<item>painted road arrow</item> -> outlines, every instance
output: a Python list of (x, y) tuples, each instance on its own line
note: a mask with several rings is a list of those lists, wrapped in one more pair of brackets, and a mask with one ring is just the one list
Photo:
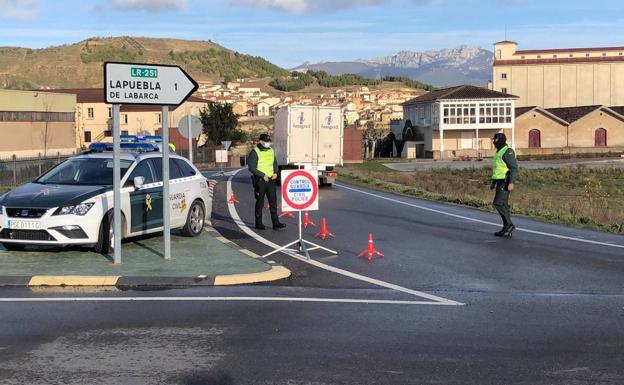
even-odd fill
[(198, 85), (180, 66), (153, 64), (125, 63), (112, 62), (104, 62), (104, 89), (106, 103), (112, 104), (179, 105), (192, 95), (198, 89)]

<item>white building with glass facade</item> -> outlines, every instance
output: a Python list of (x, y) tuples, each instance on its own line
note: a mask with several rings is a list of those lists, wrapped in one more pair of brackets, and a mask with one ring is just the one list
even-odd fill
[(439, 159), (443, 158), (474, 157), (489, 156), (493, 154), (492, 138), (495, 133), (502, 132), (506, 133), (509, 143), (514, 147), (515, 106), (516, 96), (474, 86), (464, 85), (436, 90), (406, 102), (403, 105), (404, 116), (402, 125), (394, 125), (393, 131), (397, 140), (421, 142), (422, 146), (419, 156)]

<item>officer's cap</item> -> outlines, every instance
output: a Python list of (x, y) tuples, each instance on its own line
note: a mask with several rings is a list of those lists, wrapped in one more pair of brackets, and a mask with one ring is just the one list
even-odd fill
[(264, 133), (259, 136), (259, 141), (267, 142), (271, 142), (271, 139), (269, 135), (265, 133)]

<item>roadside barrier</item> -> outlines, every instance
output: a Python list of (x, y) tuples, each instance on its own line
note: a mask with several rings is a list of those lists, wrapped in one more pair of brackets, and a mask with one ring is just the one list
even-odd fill
[(368, 243), (367, 248), (363, 250), (359, 255), (358, 253), (358, 257), (362, 257), (366, 255), (367, 255), (369, 261), (372, 260), (373, 256), (376, 255), (383, 259), (384, 255), (375, 248), (374, 243), (373, 237), (372, 233), (369, 233), (368, 239)]
[(323, 216), (321, 226), (321, 230), (314, 236), (317, 238), (321, 238), (324, 240), (328, 237), (335, 238), (335, 237), (332, 233), (328, 231), (327, 225), (325, 216), (324, 218)]

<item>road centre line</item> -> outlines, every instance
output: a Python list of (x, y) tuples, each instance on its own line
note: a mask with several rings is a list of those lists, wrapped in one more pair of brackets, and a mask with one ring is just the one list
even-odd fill
[[(321, 263), (313, 259), (308, 259), (301, 255), (293, 251), (284, 250), (283, 253), (301, 261), (322, 269), (378, 286), (391, 289), (416, 296), (428, 299), (446, 305), (463, 306), (463, 303), (458, 302), (441, 297), (410, 289), (404, 287), (379, 280), (361, 275)], [(228, 204), (229, 213), (233, 220), (241, 230), (254, 239), (274, 249), (278, 249), (282, 247), (252, 231), (242, 220), (238, 214), (234, 204)], [(240, 169), (230, 176), (227, 182), (226, 198), (232, 195), (232, 181), (235, 175), (244, 169)]]
[(337, 298), (335, 299), (329, 298), (298, 297), (41, 297), (37, 298), (0, 298), (0, 303), (17, 303), (40, 302), (220, 302), (232, 302), (236, 301), (245, 302), (291, 302), (314, 303), (335, 303), (358, 304), (378, 304), (401, 305), (418, 305), (451, 306), (455, 304), (444, 302), (418, 301), (386, 300), (348, 299)]
[[(344, 189), (375, 197), (381, 199), (415, 208), (448, 216), (493, 226), (500, 227), (501, 223), (494, 223), (444, 211), (406, 202), (399, 200), (368, 192), (336, 183), (335, 186)], [(624, 245), (617, 244), (613, 243), (596, 241), (550, 233), (522, 228), (518, 228), (515, 230), (523, 232), (555, 238), (591, 244), (624, 249)]]

